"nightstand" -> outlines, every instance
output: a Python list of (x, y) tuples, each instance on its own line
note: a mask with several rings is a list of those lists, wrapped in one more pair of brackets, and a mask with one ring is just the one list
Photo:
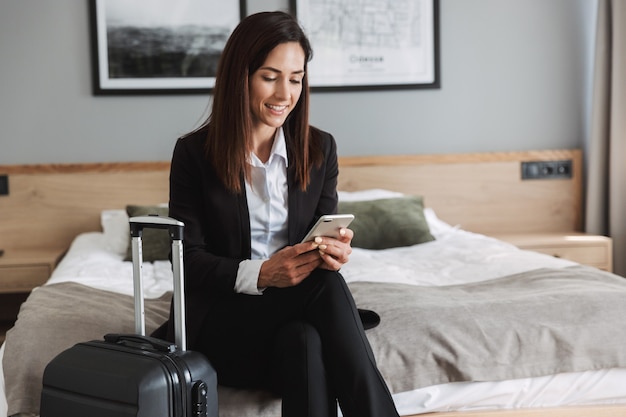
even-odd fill
[(519, 248), (544, 253), (549, 255), (574, 261), (583, 264), (593, 266), (606, 271), (612, 272), (613, 257), (612, 243), (612, 239), (608, 237), (575, 232), (569, 233), (537, 233), (492, 235), (496, 238), (513, 244)]
[(5, 333), (14, 323), (21, 304), (27, 297), (32, 289), (45, 283), (65, 251), (65, 249), (12, 249), (8, 248), (0, 258), (0, 344), (4, 341)]

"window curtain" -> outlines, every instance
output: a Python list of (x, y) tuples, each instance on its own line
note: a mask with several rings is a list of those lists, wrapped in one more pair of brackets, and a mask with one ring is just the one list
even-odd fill
[(613, 248), (614, 272), (626, 277), (626, 0), (598, 0), (598, 11), (597, 18), (590, 132), (587, 145), (587, 172), (586, 187), (585, 232), (610, 236), (613, 240)]

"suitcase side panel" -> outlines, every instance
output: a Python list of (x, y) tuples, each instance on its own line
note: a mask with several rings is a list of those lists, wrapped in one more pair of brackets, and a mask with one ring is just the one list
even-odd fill
[(136, 404), (128, 404), (103, 400), (99, 398), (81, 395), (81, 394), (52, 387), (44, 387), (42, 394), (42, 403), (46, 405), (42, 407), (41, 416), (54, 417), (76, 417), (80, 416), (101, 417), (136, 417), (138, 413), (138, 408)]
[[(188, 416), (201, 417), (218, 417), (217, 375), (213, 367), (205, 356), (199, 352), (191, 351), (177, 351), (172, 354), (179, 363), (180, 368), (186, 369), (186, 373), (189, 375), (188, 380), (190, 389), (188, 393), (188, 399), (189, 409), (193, 412)], [(204, 386), (204, 390), (198, 393), (198, 382), (202, 382)]]
[(131, 352), (102, 346), (105, 342), (88, 343), (78, 344), (55, 357), (45, 369), (41, 405), (41, 417), (65, 417), (82, 416), (115, 417), (119, 416), (148, 417), (184, 417), (182, 405), (183, 391), (180, 378), (171, 361), (141, 352)]

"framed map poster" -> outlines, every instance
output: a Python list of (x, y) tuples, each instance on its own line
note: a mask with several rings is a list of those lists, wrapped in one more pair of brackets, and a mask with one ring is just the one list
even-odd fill
[(361, 90), (423, 88), (440, 88), (439, 49), (439, 0), (292, 0), (292, 7), (298, 20), (307, 34), (313, 49), (313, 59), (308, 65), (309, 84), (314, 91)]

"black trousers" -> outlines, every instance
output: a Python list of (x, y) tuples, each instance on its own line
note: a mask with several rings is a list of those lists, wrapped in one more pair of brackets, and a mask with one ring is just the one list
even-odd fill
[(282, 417), (325, 417), (337, 415), (337, 400), (345, 417), (397, 417), (398, 415), (385, 382), (378, 370), (376, 363), (351, 294), (342, 276), (336, 272), (316, 270), (298, 286), (282, 289), (269, 287), (262, 296), (236, 294), (212, 304), (199, 339), (199, 350), (204, 352), (216, 368), (220, 384), (233, 387), (270, 389), (282, 396)]

